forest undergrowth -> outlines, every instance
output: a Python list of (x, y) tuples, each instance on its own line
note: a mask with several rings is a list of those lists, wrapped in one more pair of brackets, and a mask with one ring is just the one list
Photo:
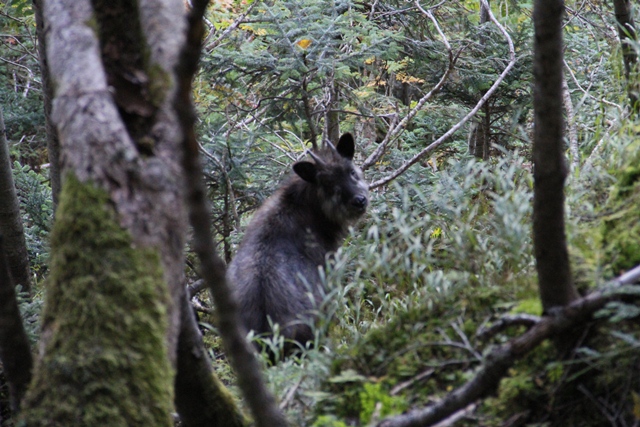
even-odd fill
[[(410, 177), (374, 194), (369, 215), (354, 229), (344, 247), (329, 261), (325, 279), (327, 290), (316, 329), (316, 341), (297, 358), (286, 360), (266, 369), (268, 380), (296, 425), (330, 426), (371, 425), (384, 417), (433, 402), (470, 379), (492, 349), (526, 330), (522, 325), (492, 332), (490, 326), (503, 317), (541, 316), (531, 235), (532, 170), (526, 155), (506, 152), (486, 162), (462, 155), (443, 161), (436, 170), (428, 166), (414, 171)], [(553, 344), (547, 342), (518, 363), (500, 385), (499, 395), (468, 408), (465, 425), (600, 425), (611, 416), (632, 421), (639, 397), (631, 391), (638, 386), (629, 371), (638, 372), (638, 333), (633, 327), (592, 326), (581, 336), (577, 352), (560, 362)], [(629, 227), (630, 205), (615, 202), (621, 191), (638, 193), (636, 166), (630, 153), (637, 152), (633, 133), (626, 126), (608, 137), (608, 145), (581, 170), (572, 171), (566, 185), (568, 235), (574, 279), (583, 295), (619, 273), (611, 265), (628, 268), (640, 262), (638, 252), (623, 243), (637, 241), (638, 232)], [(639, 315), (632, 307), (622, 304), (605, 309), (618, 312), (617, 321)], [(272, 352), (282, 344), (279, 336), (265, 342)], [(229, 378), (227, 368), (219, 368), (223, 376)], [(621, 175), (626, 177), (626, 187), (620, 184)]]

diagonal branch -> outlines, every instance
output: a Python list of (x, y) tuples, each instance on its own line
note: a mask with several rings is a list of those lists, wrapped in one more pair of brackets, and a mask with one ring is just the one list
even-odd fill
[[(570, 305), (555, 309), (551, 316), (545, 316), (524, 334), (499, 347), (488, 354), (483, 365), (474, 378), (462, 386), (450, 393), (437, 403), (383, 420), (377, 427), (423, 427), (432, 425), (480, 399), (495, 393), (501, 380), (516, 361), (522, 358), (545, 340), (561, 335), (591, 319), (594, 313), (610, 302), (626, 297), (624, 286), (640, 281), (640, 265), (628, 272), (612, 281), (608, 286), (589, 295), (574, 301)], [(627, 290), (629, 296), (638, 296), (638, 287), (634, 286)]]
[(419, 4), (419, 0), (416, 0), (415, 2), (420, 11), (428, 17), (434, 24), (447, 50), (449, 59), (449, 64), (440, 80), (434, 87), (434, 88), (421, 98), (418, 102), (401, 121), (391, 126), (384, 139), (378, 146), (376, 150), (367, 157), (361, 166), (364, 171), (377, 162), (384, 154), (387, 148), (392, 142), (396, 140), (405, 129), (410, 120), (421, 110), (425, 103), (433, 97), (444, 85), (449, 76), (453, 70), (458, 56), (454, 55), (451, 47), (445, 35), (442, 31), (437, 21), (433, 15), (430, 9), (426, 10)]
[[(216, 48), (222, 41), (240, 25), (244, 22), (245, 18), (249, 15), (255, 6), (261, 2), (255, 1), (248, 6), (247, 10), (237, 17), (231, 25), (230, 25), (211, 42), (207, 43), (204, 49), (208, 52), (210, 52)], [(214, 35), (213, 31), (210, 35)]]
[(208, 0), (193, 1), (193, 7), (189, 17), (189, 31), (177, 70), (178, 80), (178, 88), (175, 104), (183, 134), (184, 158), (183, 162), (185, 175), (190, 222), (194, 230), (194, 249), (201, 261), (201, 273), (211, 292), (219, 314), (219, 329), (233, 367), (238, 379), (239, 386), (252, 412), (257, 426), (262, 427), (278, 427), (287, 425), (286, 419), (275, 403), (275, 399), (267, 388), (262, 376), (259, 363), (240, 326), (237, 304), (232, 297), (231, 289), (225, 278), (225, 264), (218, 255), (213, 241), (210, 225), (210, 213), (206, 198), (206, 191), (202, 176), (202, 167), (199, 160), (199, 148), (194, 129), (195, 115), (191, 94), (191, 83), (197, 69), (203, 31), (202, 19)]
[(504, 36), (508, 43), (510, 60), (508, 65), (472, 110), (455, 125), (439, 138), (421, 151), (408, 160), (398, 169), (389, 175), (370, 184), (370, 188), (375, 188), (386, 184), (398, 177), (427, 154), (433, 151), (447, 140), (467, 122), (470, 118), (474, 116), (477, 112), (493, 94), (504, 79), (514, 66), (516, 62), (515, 49), (511, 38), (505, 29), (494, 16), (486, 2), (486, 0), (482, 0), (488, 12), (490, 20), (497, 26)]

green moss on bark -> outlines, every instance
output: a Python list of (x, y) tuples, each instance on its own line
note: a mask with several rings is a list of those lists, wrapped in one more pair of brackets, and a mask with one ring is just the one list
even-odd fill
[(22, 420), (27, 426), (170, 426), (173, 396), (173, 372), (169, 362), (165, 339), (167, 324), (165, 307), (169, 297), (163, 278), (159, 255), (156, 250), (135, 247), (128, 232), (119, 225), (107, 194), (88, 183), (82, 183), (70, 175), (63, 186), (51, 243), (51, 269), (43, 317), (45, 346), (25, 402)]
[(608, 211), (613, 212), (604, 219), (602, 230), (603, 243), (607, 262), (611, 267), (611, 274), (616, 275), (640, 264), (640, 156), (639, 152), (640, 143), (633, 143), (627, 149), (628, 156), (625, 167), (614, 173), (617, 178), (617, 183), (608, 204)]

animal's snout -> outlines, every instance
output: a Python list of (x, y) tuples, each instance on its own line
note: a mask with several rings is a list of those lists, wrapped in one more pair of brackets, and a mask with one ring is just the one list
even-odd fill
[(368, 201), (367, 197), (363, 195), (358, 195), (353, 198), (351, 202), (352, 206), (357, 209), (362, 211), (367, 207)]

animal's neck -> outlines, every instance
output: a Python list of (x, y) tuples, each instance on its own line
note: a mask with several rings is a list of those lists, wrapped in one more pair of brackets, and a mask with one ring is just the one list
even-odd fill
[(347, 226), (338, 223), (326, 216), (322, 208), (322, 201), (319, 195), (316, 187), (300, 179), (294, 177), (290, 183), (285, 187), (285, 191), (283, 195), (283, 207), (287, 215), (295, 216), (295, 220), (299, 221), (302, 227), (309, 229), (329, 245), (337, 248), (345, 237), (347, 232)]

